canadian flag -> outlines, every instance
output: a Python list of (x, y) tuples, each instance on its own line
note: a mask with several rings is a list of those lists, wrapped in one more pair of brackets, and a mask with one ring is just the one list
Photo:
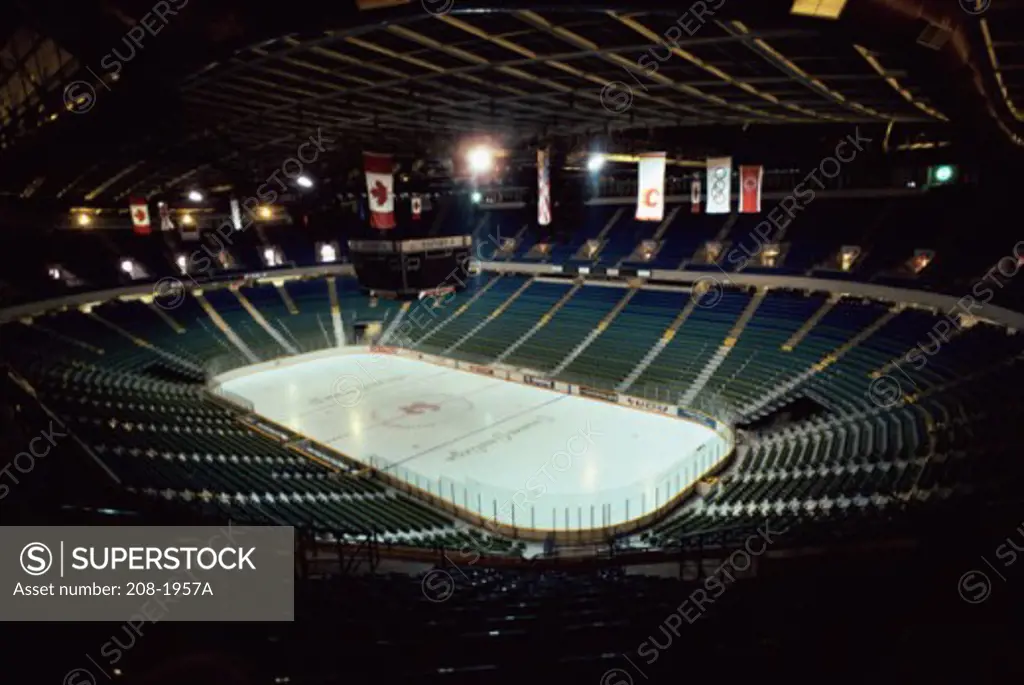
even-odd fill
[(757, 213), (761, 211), (761, 190), (763, 175), (763, 165), (740, 165), (740, 172), (741, 195), (739, 212), (744, 213)]
[(422, 210), (422, 201), (418, 195), (413, 195), (411, 199), (411, 203), (412, 219), (419, 220), (421, 216)]
[(371, 227), (380, 230), (387, 230), (395, 228), (393, 185), (393, 161), (391, 155), (364, 152), (364, 166), (366, 178)]
[(666, 163), (666, 152), (648, 153), (640, 155), (638, 167), (638, 194), (636, 216), (637, 221), (662, 221), (664, 216), (664, 186)]
[(695, 175), (691, 182), (691, 212), (695, 214), (700, 213), (701, 195), (701, 183), (699, 175)]
[(133, 225), (133, 229), (136, 234), (145, 235), (150, 234), (151, 231), (148, 207), (146, 200), (138, 198), (131, 198), (129, 207)]

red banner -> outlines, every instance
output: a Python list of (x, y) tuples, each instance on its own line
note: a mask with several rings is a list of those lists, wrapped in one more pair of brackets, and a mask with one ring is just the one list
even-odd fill
[(740, 165), (741, 198), (739, 211), (742, 213), (757, 213), (761, 211), (761, 190), (763, 175), (763, 166), (758, 165), (754, 166)]

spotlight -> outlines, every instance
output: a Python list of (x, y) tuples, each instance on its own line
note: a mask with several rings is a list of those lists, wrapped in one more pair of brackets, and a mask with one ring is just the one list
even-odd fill
[(604, 156), (599, 154), (590, 154), (587, 164), (587, 167), (590, 172), (596, 172), (603, 168), (606, 160)]
[(180, 220), (182, 225), (193, 225), (194, 221), (191, 214), (185, 214), (182, 215)]
[(179, 254), (176, 258), (176, 263), (180, 270), (183, 275), (187, 272), (187, 257), (183, 254)]
[(301, 175), (296, 179), (296, 183), (300, 186), (304, 188), (309, 188), (313, 187), (313, 182), (307, 175)]
[(191, 190), (188, 194), (188, 199), (193, 202), (203, 202), (204, 196), (200, 191), (196, 190)]
[(90, 215), (86, 213), (79, 213), (77, 216), (77, 221), (78, 225), (84, 227), (90, 225), (92, 221), (92, 219)]
[(928, 169), (928, 186), (944, 185), (953, 183), (957, 180), (958, 170), (955, 166), (947, 164), (940, 164), (942, 165), (933, 166)]
[(494, 151), (488, 146), (480, 145), (470, 149), (467, 157), (471, 171), (475, 173), (484, 173), (489, 171), (493, 168), (494, 162)]
[(120, 267), (122, 271), (128, 274), (132, 274), (134, 270), (134, 265), (132, 259), (125, 259), (121, 260)]
[(271, 219), (273, 215), (272, 209), (268, 206), (261, 206), (258, 210), (258, 215), (260, 219), (267, 220)]
[(482, 193), (478, 191), (474, 191), (471, 195), (471, 201), (475, 204), (479, 204), (482, 199)]

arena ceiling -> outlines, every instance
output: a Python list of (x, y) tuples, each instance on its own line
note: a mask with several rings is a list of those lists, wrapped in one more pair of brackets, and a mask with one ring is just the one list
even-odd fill
[[(839, 21), (792, 16), (793, 0), (710, 0), (665, 10), (663, 2), (591, 3), (589, 10), (511, 1), (424, 0), (384, 9), (329, 9), (300, 1), (268, 7), (231, 0), (109, 0), (101, 4), (36, 0), (3, 10), (12, 29), (0, 37), (0, 190), (10, 198), (118, 205), (131, 195), (174, 197), (197, 185), (207, 188), (263, 181), (313, 135), (327, 151), (315, 160), (319, 177), (352, 175), (363, 149), (399, 152), (413, 159), (444, 159), (471, 135), (487, 135), (512, 147), (541, 140), (602, 138), (608, 145), (640, 139), (699, 155), (719, 151), (710, 130), (765, 129), (777, 140), (779, 127), (878, 125), (936, 139), (991, 118), (1010, 142), (1024, 129), (1022, 10), (1017, 0), (849, 0)], [(786, 145), (796, 145), (796, 134), (786, 133)]]

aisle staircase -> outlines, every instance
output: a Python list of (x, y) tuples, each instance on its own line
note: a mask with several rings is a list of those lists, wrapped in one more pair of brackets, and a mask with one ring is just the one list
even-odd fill
[(342, 325), (341, 313), (337, 289), (336, 280), (334, 276), (327, 277), (330, 306), (330, 310), (333, 329), (337, 346), (341, 347), (346, 344), (343, 326)]
[(658, 356), (671, 341), (679, 329), (694, 310), (696, 306), (696, 300), (692, 298), (686, 305), (667, 328), (659, 341), (652, 346), (636, 366), (621, 382), (617, 387), (618, 392), (624, 392), (633, 384)]
[(289, 294), (282, 283), (275, 283), (275, 287), (285, 305), (286, 308), (290, 314), (295, 315), (300, 313), (294, 301)]
[(693, 382), (683, 394), (680, 401), (685, 405), (690, 405), (725, 359), (732, 350), (746, 325), (750, 320), (767, 294), (767, 289), (761, 288), (752, 298), (729, 332), (726, 338), (696, 377)]
[(383, 332), (380, 339), (381, 344), (387, 344), (391, 336), (404, 318), (413, 303), (408, 301), (402, 304), (398, 312), (391, 322)]
[[(755, 414), (786, 396), (790, 392), (805, 383), (832, 364), (838, 361), (845, 353), (859, 345), (898, 315), (901, 310), (899, 305), (895, 305), (880, 317), (816, 363), (782, 384), (776, 386), (758, 401), (742, 409), (741, 413), (747, 416)], [(816, 315), (827, 310), (824, 304)]]
[(838, 294), (834, 294), (828, 299), (821, 306), (780, 348), (784, 351), (791, 352), (809, 333), (826, 314), (841, 300), (842, 296)]
[(100, 323), (133, 342), (137, 346), (142, 347), (158, 355), (168, 359), (179, 365), (190, 369), (198, 373), (203, 373), (204, 371), (200, 366), (173, 353), (158, 347), (139, 337), (134, 335), (116, 324), (104, 318), (98, 314), (91, 311), (87, 314)]
[(289, 341), (275, 328), (270, 325), (262, 314), (249, 300), (241, 291), (236, 288), (231, 288), (231, 290), (242, 306), (259, 325), (280, 345), (290, 354), (298, 354), (299, 350)]
[(201, 291), (196, 291), (192, 294), (201, 307), (207, 314), (211, 320), (224, 334), (227, 339), (252, 363), (257, 363), (260, 361), (248, 346), (220, 315), (205, 297)]
[(150, 301), (145, 303), (148, 308), (152, 311), (172, 329), (175, 333), (184, 334), (186, 329), (170, 316), (165, 310), (165, 309)]
[(568, 291), (539, 319), (537, 323), (501, 353), (494, 361), (496, 363), (501, 363), (517, 349), (526, 342), (542, 328), (549, 323), (552, 318), (579, 290), (584, 284), (583, 279), (577, 279), (572, 288)]
[(509, 297), (501, 303), (486, 317), (461, 337), (454, 343), (444, 350), (444, 354), (449, 354), (478, 332), (489, 323), (498, 317), (528, 288), (536, 281), (535, 277), (528, 279)]
[(478, 289), (476, 293), (468, 300), (456, 309), (452, 314), (432, 328), (413, 345), (414, 349), (418, 347), (425, 342), (450, 323), (461, 315), (498, 282), (504, 275), (498, 274), (484, 285)]
[(548, 375), (557, 376), (569, 366), (576, 358), (581, 355), (597, 337), (601, 334), (628, 303), (639, 289), (636, 287), (631, 287), (614, 307), (583, 340), (574, 348), (569, 353)]

